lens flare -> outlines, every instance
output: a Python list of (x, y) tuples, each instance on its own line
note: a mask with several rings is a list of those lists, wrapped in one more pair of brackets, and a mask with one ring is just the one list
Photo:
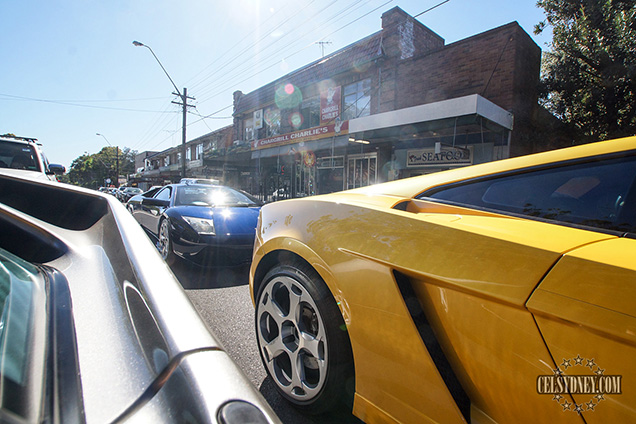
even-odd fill
[(297, 87), (290, 83), (285, 83), (278, 87), (275, 93), (275, 102), (276, 106), (280, 109), (294, 109), (298, 107), (302, 103), (303, 97), (301, 90)]
[(296, 129), (300, 128), (302, 126), (304, 119), (302, 115), (298, 112), (293, 112), (289, 117), (289, 121), (292, 126)]

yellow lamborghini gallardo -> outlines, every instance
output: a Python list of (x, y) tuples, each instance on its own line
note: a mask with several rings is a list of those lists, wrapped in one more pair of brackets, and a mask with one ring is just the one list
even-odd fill
[(584, 423), (636, 423), (636, 136), (493, 162), (328, 195), (271, 203), (261, 209), (250, 273), (258, 346), (264, 366), (283, 397), (299, 407), (317, 413), (343, 404), (351, 406), (354, 415), (366, 422), (439, 423)]

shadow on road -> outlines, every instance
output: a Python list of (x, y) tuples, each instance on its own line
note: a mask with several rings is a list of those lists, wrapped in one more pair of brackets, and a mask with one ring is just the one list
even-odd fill
[(248, 284), (249, 264), (236, 267), (203, 267), (184, 261), (177, 261), (171, 268), (173, 272), (180, 282), (184, 289), (200, 289), (223, 288), (234, 287)]
[(345, 424), (364, 424), (361, 420), (352, 415), (350, 411), (336, 411), (319, 415), (309, 415), (298, 410), (293, 407), (279, 395), (276, 389), (274, 381), (268, 376), (263, 380), (259, 390), (268, 403), (284, 424), (293, 424), (297, 423), (316, 424), (332, 423)]

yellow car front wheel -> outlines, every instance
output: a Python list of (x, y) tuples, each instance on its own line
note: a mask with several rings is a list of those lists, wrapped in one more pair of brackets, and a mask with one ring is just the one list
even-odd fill
[(260, 356), (269, 375), (275, 383), (280, 394), (293, 404), (310, 413), (320, 413), (337, 408), (342, 401), (350, 407), (353, 395), (353, 364), (350, 342), (342, 316), (333, 297), (319, 275), (308, 265), (299, 260), (278, 264), (265, 275), (257, 297), (256, 312), (256, 331)]

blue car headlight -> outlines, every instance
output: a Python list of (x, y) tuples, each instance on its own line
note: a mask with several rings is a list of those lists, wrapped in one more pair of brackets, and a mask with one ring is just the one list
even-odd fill
[(183, 216), (183, 218), (198, 234), (203, 235), (215, 235), (215, 230), (213, 220), (211, 219), (198, 218), (194, 217)]

